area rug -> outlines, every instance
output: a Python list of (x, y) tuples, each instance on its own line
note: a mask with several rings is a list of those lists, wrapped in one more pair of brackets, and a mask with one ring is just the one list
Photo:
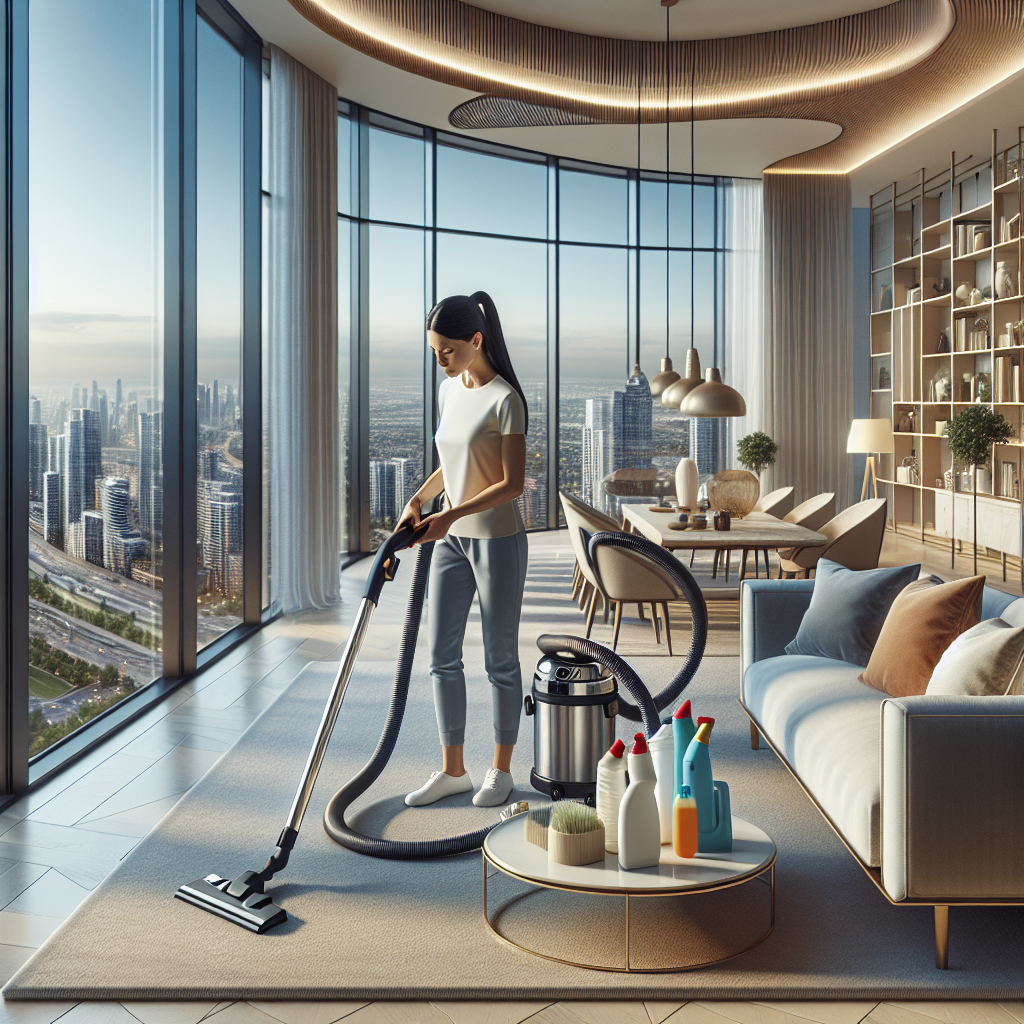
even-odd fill
[[(709, 657), (687, 691), (697, 712), (717, 718), (711, 749), (717, 776), (731, 784), (734, 811), (766, 829), (778, 846), (775, 931), (754, 950), (717, 967), (675, 974), (623, 974), (581, 969), (538, 958), (502, 943), (488, 932), (481, 914), (482, 876), (480, 854), (411, 864), (365, 858), (334, 845), (321, 826), (324, 807), (333, 791), (363, 764), (381, 729), (393, 668), (381, 660), (360, 663), (290, 865), (272, 889), (290, 917), (285, 926), (259, 937), (172, 898), (178, 884), (215, 871), (227, 875), (262, 866), (283, 823), (335, 666), (312, 664), (12, 979), (2, 993), (6, 999), (114, 1000), (678, 999), (773, 1000), (816, 999), (1020, 999), (1024, 993), (1024, 910), (1017, 908), (953, 908), (950, 917), (950, 970), (934, 968), (931, 909), (889, 906), (769, 750), (751, 751), (746, 720), (737, 705), (738, 660)], [(409, 708), (397, 751), (383, 777), (363, 801), (355, 824), (365, 832), (397, 837), (435, 837), (494, 821), (493, 811), (471, 807), (468, 797), (423, 809), (405, 809), (401, 795), (421, 783), (439, 760), (429, 681), (418, 658)], [(505, 922), (512, 933), (560, 955), (605, 956), (613, 963), (621, 950), (621, 901), (545, 892), (516, 901)], [(687, 901), (649, 901), (648, 919), (633, 921), (650, 963), (686, 943), (729, 943), (763, 907), (763, 885), (744, 903), (734, 890), (687, 910)], [(479, 782), (491, 758), (490, 702), (476, 647), (466, 654), (471, 690), (466, 765)], [(653, 689), (664, 684), (677, 663), (661, 656), (630, 659)], [(520, 784), (527, 779), (532, 758), (531, 719), (525, 719), (513, 767)], [(524, 666), (537, 657), (531, 644), (523, 643)]]

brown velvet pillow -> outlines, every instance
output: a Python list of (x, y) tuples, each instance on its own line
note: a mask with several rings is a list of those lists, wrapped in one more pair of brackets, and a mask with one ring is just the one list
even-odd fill
[(894, 601), (886, 618), (868, 664), (860, 677), (861, 681), (894, 697), (924, 694), (935, 666), (954, 639), (980, 621), (985, 576), (978, 576), (937, 585), (924, 581), (915, 582), (906, 587)]

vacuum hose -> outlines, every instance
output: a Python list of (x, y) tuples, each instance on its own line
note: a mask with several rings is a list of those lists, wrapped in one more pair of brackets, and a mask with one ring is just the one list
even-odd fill
[[(361, 854), (383, 858), (406, 860), (455, 855), (478, 849), (494, 825), (524, 809), (514, 804), (502, 811), (500, 821), (460, 836), (420, 841), (405, 841), (368, 837), (352, 829), (344, 819), (350, 805), (371, 787), (384, 770), (394, 751), (407, 704), (412, 670), (434, 542), (422, 544), (417, 555), (402, 634), (393, 690), (384, 729), (373, 753), (366, 765), (331, 798), (324, 813), (324, 827), (330, 837), (341, 845)], [(674, 557), (645, 539), (620, 533), (596, 533), (588, 542), (591, 561), (598, 546), (606, 544), (635, 552), (658, 564), (678, 585), (689, 602), (693, 618), (693, 631), (689, 655), (682, 669), (666, 689), (653, 698), (634, 670), (611, 650), (591, 641), (567, 635), (544, 635), (536, 641), (545, 654), (568, 649), (606, 665), (637, 703), (637, 707), (619, 699), (619, 713), (630, 720), (642, 721), (650, 736), (659, 728), (658, 712), (675, 700), (694, 675), (706, 646), (707, 616), (705, 601), (692, 575)], [(366, 597), (376, 605), (384, 580), (393, 578), (396, 562), (385, 560), (380, 552), (367, 584)], [(401, 527), (387, 542), (392, 553), (414, 541), (412, 530)]]
[(422, 544), (417, 556), (401, 639), (393, 691), (384, 728), (375, 750), (366, 765), (332, 797), (325, 811), (324, 826), (329, 836), (338, 843), (360, 854), (390, 859), (412, 860), (461, 854), (480, 848), (488, 833), (497, 823), (460, 836), (420, 841), (402, 841), (368, 837), (352, 829), (345, 821), (345, 814), (353, 802), (370, 788), (382, 773), (395, 748), (407, 704), (411, 674), (428, 578), (433, 542)]
[(596, 554), (599, 547), (607, 546), (630, 551), (653, 563), (674, 581), (688, 601), (692, 619), (692, 635), (687, 659), (678, 673), (665, 689), (653, 697), (634, 670), (612, 650), (598, 643), (575, 636), (545, 634), (538, 638), (537, 645), (546, 655), (567, 650), (591, 659), (607, 667), (638, 704), (632, 705), (619, 697), (619, 714), (632, 721), (642, 721), (649, 737), (659, 729), (658, 713), (673, 703), (692, 679), (700, 664), (706, 648), (708, 624), (707, 606), (699, 586), (688, 570), (678, 559), (663, 548), (642, 537), (621, 532), (598, 532), (588, 537), (584, 532), (590, 566), (600, 582)]

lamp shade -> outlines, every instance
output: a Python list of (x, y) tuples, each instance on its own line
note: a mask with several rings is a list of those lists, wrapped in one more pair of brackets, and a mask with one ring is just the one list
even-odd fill
[(661, 395), (662, 406), (678, 408), (681, 402), (692, 389), (702, 383), (699, 354), (696, 348), (689, 348), (686, 354), (685, 365), (685, 374), (672, 384), (665, 388)]
[(894, 449), (894, 442), (891, 421), (887, 418), (875, 418), (871, 419), (854, 419), (851, 423), (847, 446), (847, 453), (892, 453)]
[(738, 391), (724, 384), (721, 380), (721, 375), (718, 367), (710, 367), (705, 372), (705, 381), (695, 387), (684, 397), (680, 406), (680, 413), (685, 418), (697, 417), (710, 418), (737, 417), (746, 415), (745, 401)]
[(678, 372), (674, 371), (672, 361), (670, 357), (664, 357), (661, 361), (661, 370), (650, 382), (650, 388), (652, 396), (657, 396), (662, 394), (665, 389), (673, 384), (681, 378)]

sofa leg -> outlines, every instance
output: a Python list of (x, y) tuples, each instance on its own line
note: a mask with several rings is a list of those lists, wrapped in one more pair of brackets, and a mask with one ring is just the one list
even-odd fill
[(750, 724), (751, 750), (759, 750), (759, 732), (756, 726), (752, 720)]
[(935, 955), (937, 969), (948, 969), (948, 921), (949, 907), (936, 905), (934, 911)]

